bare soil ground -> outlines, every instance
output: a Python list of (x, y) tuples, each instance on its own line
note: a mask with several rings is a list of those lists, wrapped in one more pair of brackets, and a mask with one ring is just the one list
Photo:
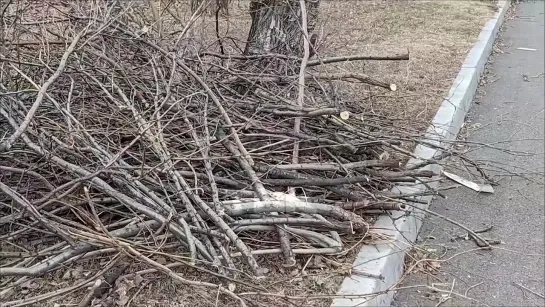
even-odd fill
[[(391, 120), (391, 126), (376, 129), (402, 129), (413, 135), (417, 135), (423, 131), (447, 92), (458, 71), (461, 64), (484, 24), (494, 12), (495, 5), (487, 1), (323, 1), (321, 9), (319, 52), (319, 57), (360, 54), (381, 55), (410, 52), (410, 61), (398, 61), (352, 62), (323, 67), (325, 71), (336, 69), (363, 73), (396, 84), (399, 90), (387, 93), (359, 84), (344, 84), (332, 83), (329, 94), (335, 99), (337, 92), (342, 93), (342, 104), (361, 104), (368, 112)], [(344, 239), (351, 246), (345, 254), (338, 256), (297, 256), (298, 264), (296, 268), (286, 269), (281, 265), (280, 257), (269, 256), (259, 259), (261, 266), (270, 270), (265, 278), (257, 282), (240, 274), (240, 280), (246, 281), (247, 285), (237, 284), (235, 292), (246, 299), (249, 306), (328, 306), (342, 279), (349, 274), (353, 257), (361, 244), (369, 243), (355, 237)], [(155, 273), (131, 274), (148, 268), (143, 265), (133, 264), (127, 270), (126, 275), (119, 279), (110, 298), (93, 306), (232, 306), (234, 302), (224, 303), (218, 293), (197, 287), (181, 286), (163, 275)], [(78, 264), (21, 284), (0, 300), (10, 301), (72, 286), (84, 280), (105, 266), (110, 259), (98, 255), (84, 267)], [(230, 37), (225, 43), (228, 52), (240, 52), (250, 21), (247, 11), (247, 1), (233, 1), (229, 19), (221, 19), (223, 37)], [(66, 295), (60, 295), (32, 306), (75, 306), (89, 290), (83, 289)], [(201, 30), (195, 33), (188, 46), (196, 42), (205, 45), (211, 41), (214, 23), (213, 18), (208, 17), (199, 21)], [(203, 280), (200, 271), (185, 267), (172, 269), (189, 279)], [(149, 252), (157, 262), (162, 262), (161, 255)], [(188, 19), (188, 15), (180, 12), (179, 17), (181, 22)], [(210, 282), (221, 283), (220, 279), (208, 277)], [(2, 286), (12, 280), (2, 279)], [(6, 245), (2, 245), (2, 250), (7, 249)], [(412, 144), (404, 144), (408, 149)], [(180, 8), (188, 5), (181, 3)]]

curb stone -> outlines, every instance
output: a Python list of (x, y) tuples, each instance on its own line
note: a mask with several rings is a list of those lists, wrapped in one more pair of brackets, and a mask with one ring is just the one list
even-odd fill
[[(388, 216), (381, 216), (374, 225), (377, 229), (381, 229), (380, 233), (386, 235), (389, 239), (374, 245), (364, 245), (358, 253), (354, 262), (351, 276), (345, 278), (338, 292), (339, 297), (333, 300), (331, 307), (353, 307), (390, 306), (396, 291), (387, 291), (398, 282), (403, 274), (405, 253), (415, 241), (422, 224), (423, 212), (415, 212), (413, 208), (406, 212), (394, 211)], [(477, 41), (467, 56), (449, 92), (448, 98), (442, 102), (424, 138), (436, 143), (455, 140), (468, 112), (477, 89), (479, 81), (492, 50), (496, 38), (512, 0), (498, 1), (498, 12), (485, 25), (478, 37)], [(439, 153), (437, 149), (430, 148), (419, 144), (412, 154), (421, 159), (431, 159)], [(407, 193), (423, 191), (427, 188), (422, 185), (400, 186), (393, 187), (393, 192), (400, 193)], [(433, 196), (423, 196), (419, 199), (427, 204), (414, 203), (421, 209), (427, 209)], [(438, 165), (427, 165), (423, 169), (430, 170), (439, 175), (442, 168)], [(420, 160), (412, 158), (408, 161), (407, 166), (417, 164)], [(432, 188), (438, 187), (438, 180), (428, 184)], [(368, 277), (369, 275), (382, 277), (381, 279)], [(366, 274), (357, 274), (362, 271)]]

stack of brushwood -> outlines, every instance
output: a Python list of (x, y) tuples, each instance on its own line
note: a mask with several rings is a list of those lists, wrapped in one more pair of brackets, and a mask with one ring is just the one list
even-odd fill
[[(99, 10), (77, 10), (59, 1), (69, 9), (57, 10), (58, 18), (30, 21), (4, 16), (4, 41), (0, 55), (0, 236), (1, 247), (0, 274), (3, 295), (26, 280), (106, 255), (112, 261), (67, 292), (90, 285), (112, 267), (129, 259), (143, 263), (181, 283), (214, 288), (244, 306), (244, 302), (231, 287), (187, 279), (172, 269), (173, 263), (182, 264), (222, 278), (236, 279), (242, 269), (253, 277), (267, 274), (256, 259), (278, 253), (287, 267), (295, 265), (299, 254), (334, 254), (344, 252), (343, 239), (347, 236), (364, 238), (370, 234), (369, 225), (377, 215), (389, 210), (404, 210), (403, 197), (389, 192), (392, 185), (402, 182), (416, 182), (432, 176), (431, 172), (401, 168), (407, 153), (405, 144), (415, 141), (392, 129), (376, 129), (391, 120), (365, 113), (362, 103), (346, 103), (329, 97), (326, 88), (330, 82), (357, 82), (386, 91), (395, 90), (395, 85), (357, 73), (324, 73), (318, 69), (333, 62), (372, 59), (363, 55), (309, 60), (300, 79), (301, 58), (274, 54), (248, 56), (213, 52), (214, 46), (191, 55), (175, 52), (188, 27), (165, 39), (157, 39), (153, 32), (129, 18), (114, 18)], [(20, 244), (39, 241), (40, 250)], [(48, 298), (37, 296), (33, 304)], [(393, 56), (382, 59), (403, 59), (407, 57)], [(155, 259), (159, 253), (167, 263)], [(4, 306), (18, 305), (15, 300)]]

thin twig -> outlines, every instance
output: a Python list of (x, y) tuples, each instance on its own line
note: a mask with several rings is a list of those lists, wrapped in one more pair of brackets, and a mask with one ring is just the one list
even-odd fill
[(512, 282), (512, 284), (521, 289), (529, 292), (543, 299), (545, 299), (545, 296), (542, 294), (536, 292), (522, 285), (515, 282)]

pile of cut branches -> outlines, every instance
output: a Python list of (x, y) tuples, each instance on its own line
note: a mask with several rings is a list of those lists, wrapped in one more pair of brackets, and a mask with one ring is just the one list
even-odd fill
[[(229, 281), (235, 280), (243, 267), (252, 277), (265, 274), (255, 258), (280, 253), (286, 266), (294, 266), (297, 254), (334, 254), (342, 252), (344, 235), (368, 236), (372, 218), (386, 210), (403, 210), (403, 196), (388, 192), (394, 183), (426, 181), (432, 172), (401, 169), (403, 156), (411, 155), (401, 147), (401, 141), (414, 141), (394, 129), (376, 129), (385, 119), (366, 114), (361, 104), (344, 104), (327, 96), (327, 81), (359, 82), (393, 91), (396, 86), (358, 73), (324, 73), (315, 68), (337, 61), (373, 59), (363, 56), (310, 60), (273, 54), (248, 56), (213, 53), (215, 46), (200, 50), (197, 57), (175, 52), (190, 26), (184, 27), (169, 39), (162, 39), (123, 12), (85, 1), (77, 4), (43, 3), (44, 9), (56, 12), (56, 19), (24, 20), (24, 8), (9, 5), (4, 14), (3, 43), (0, 61), (0, 242), (4, 242), (0, 272), (3, 296), (26, 280), (96, 256), (116, 255), (103, 270), (65, 291), (9, 302), (5, 306), (34, 303), (91, 285), (116, 264), (132, 258), (186, 285), (214, 288), (244, 306), (245, 302), (228, 286), (187, 279), (172, 270), (170, 264), (181, 263)], [(26, 242), (40, 240), (40, 251), (20, 243), (24, 237)], [(156, 261), (158, 255), (167, 258), (167, 263)], [(26, 9), (38, 9), (36, 2)]]

